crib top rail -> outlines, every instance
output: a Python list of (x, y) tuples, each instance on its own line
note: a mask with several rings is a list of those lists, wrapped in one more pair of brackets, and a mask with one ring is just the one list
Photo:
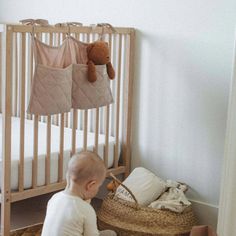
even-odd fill
[[(101, 26), (95, 26), (97, 27), (91, 26), (56, 26), (52, 25), (42, 26), (37, 25), (37, 26), (28, 25), (16, 24), (6, 24), (6, 27), (13, 32), (23, 33), (32, 32), (34, 27), (34, 32), (37, 33), (68, 33), (69, 30), (72, 33), (91, 33), (100, 34), (104, 33), (105, 34), (109, 34), (113, 33), (110, 29), (106, 28), (102, 28)], [(115, 30), (117, 34), (134, 34), (135, 30), (134, 28), (124, 27), (114, 27)], [(0, 24), (0, 32), (2, 32), (4, 27), (4, 24)]]

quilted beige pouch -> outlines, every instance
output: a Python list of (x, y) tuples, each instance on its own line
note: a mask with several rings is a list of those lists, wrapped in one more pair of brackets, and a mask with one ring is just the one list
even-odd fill
[(28, 113), (39, 115), (49, 115), (61, 113), (69, 112), (71, 108), (71, 97), (72, 81), (71, 77), (72, 71), (72, 64), (65, 69), (49, 67), (39, 64), (35, 67), (35, 71), (30, 100), (28, 108)]
[(73, 64), (72, 81), (72, 108), (79, 109), (89, 109), (107, 105), (111, 104), (113, 101), (113, 99), (110, 87), (109, 80), (106, 70), (106, 65), (96, 65), (97, 80), (93, 83), (88, 82), (87, 69), (87, 65), (81, 64)]
[(33, 81), (31, 89), (31, 94), (28, 108), (27, 112), (32, 114), (41, 115), (49, 115), (67, 112), (69, 112), (71, 108), (71, 100), (72, 78), (72, 67), (70, 58), (68, 40), (65, 40), (61, 46), (57, 47), (52, 47), (48, 45), (43, 43), (37, 39), (33, 37), (32, 42), (35, 59), (35, 69)]

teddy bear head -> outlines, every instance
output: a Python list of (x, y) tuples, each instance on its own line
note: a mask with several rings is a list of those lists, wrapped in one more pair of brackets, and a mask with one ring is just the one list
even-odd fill
[(88, 79), (90, 82), (94, 82), (97, 80), (96, 71), (95, 65), (106, 65), (107, 72), (108, 76), (110, 79), (114, 79), (115, 77), (115, 72), (110, 61), (110, 53), (108, 43), (101, 41), (97, 41), (93, 43), (92, 43), (87, 46), (88, 68)]
[(108, 43), (102, 41), (99, 41), (92, 43), (88, 45), (87, 49), (87, 53), (88, 59), (93, 61), (95, 65), (101, 65), (106, 64), (111, 61), (110, 60)]

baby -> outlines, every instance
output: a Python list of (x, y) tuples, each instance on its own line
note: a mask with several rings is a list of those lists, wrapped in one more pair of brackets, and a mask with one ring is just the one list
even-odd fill
[(57, 193), (50, 199), (48, 203), (46, 216), (43, 227), (42, 236), (113, 236), (117, 234), (113, 231), (107, 230), (98, 232), (97, 225), (96, 215), (93, 207), (87, 202), (96, 195), (106, 176), (106, 169), (104, 163), (98, 155), (92, 152), (82, 152), (75, 155), (70, 159), (68, 166), (67, 179), (67, 185), (64, 191)]

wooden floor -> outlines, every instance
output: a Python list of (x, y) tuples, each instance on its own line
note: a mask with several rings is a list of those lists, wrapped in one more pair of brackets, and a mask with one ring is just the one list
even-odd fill
[(16, 230), (9, 235), (14, 236), (41, 236), (42, 226), (42, 224), (37, 224), (39, 225), (36, 225), (29, 227), (17, 230)]

